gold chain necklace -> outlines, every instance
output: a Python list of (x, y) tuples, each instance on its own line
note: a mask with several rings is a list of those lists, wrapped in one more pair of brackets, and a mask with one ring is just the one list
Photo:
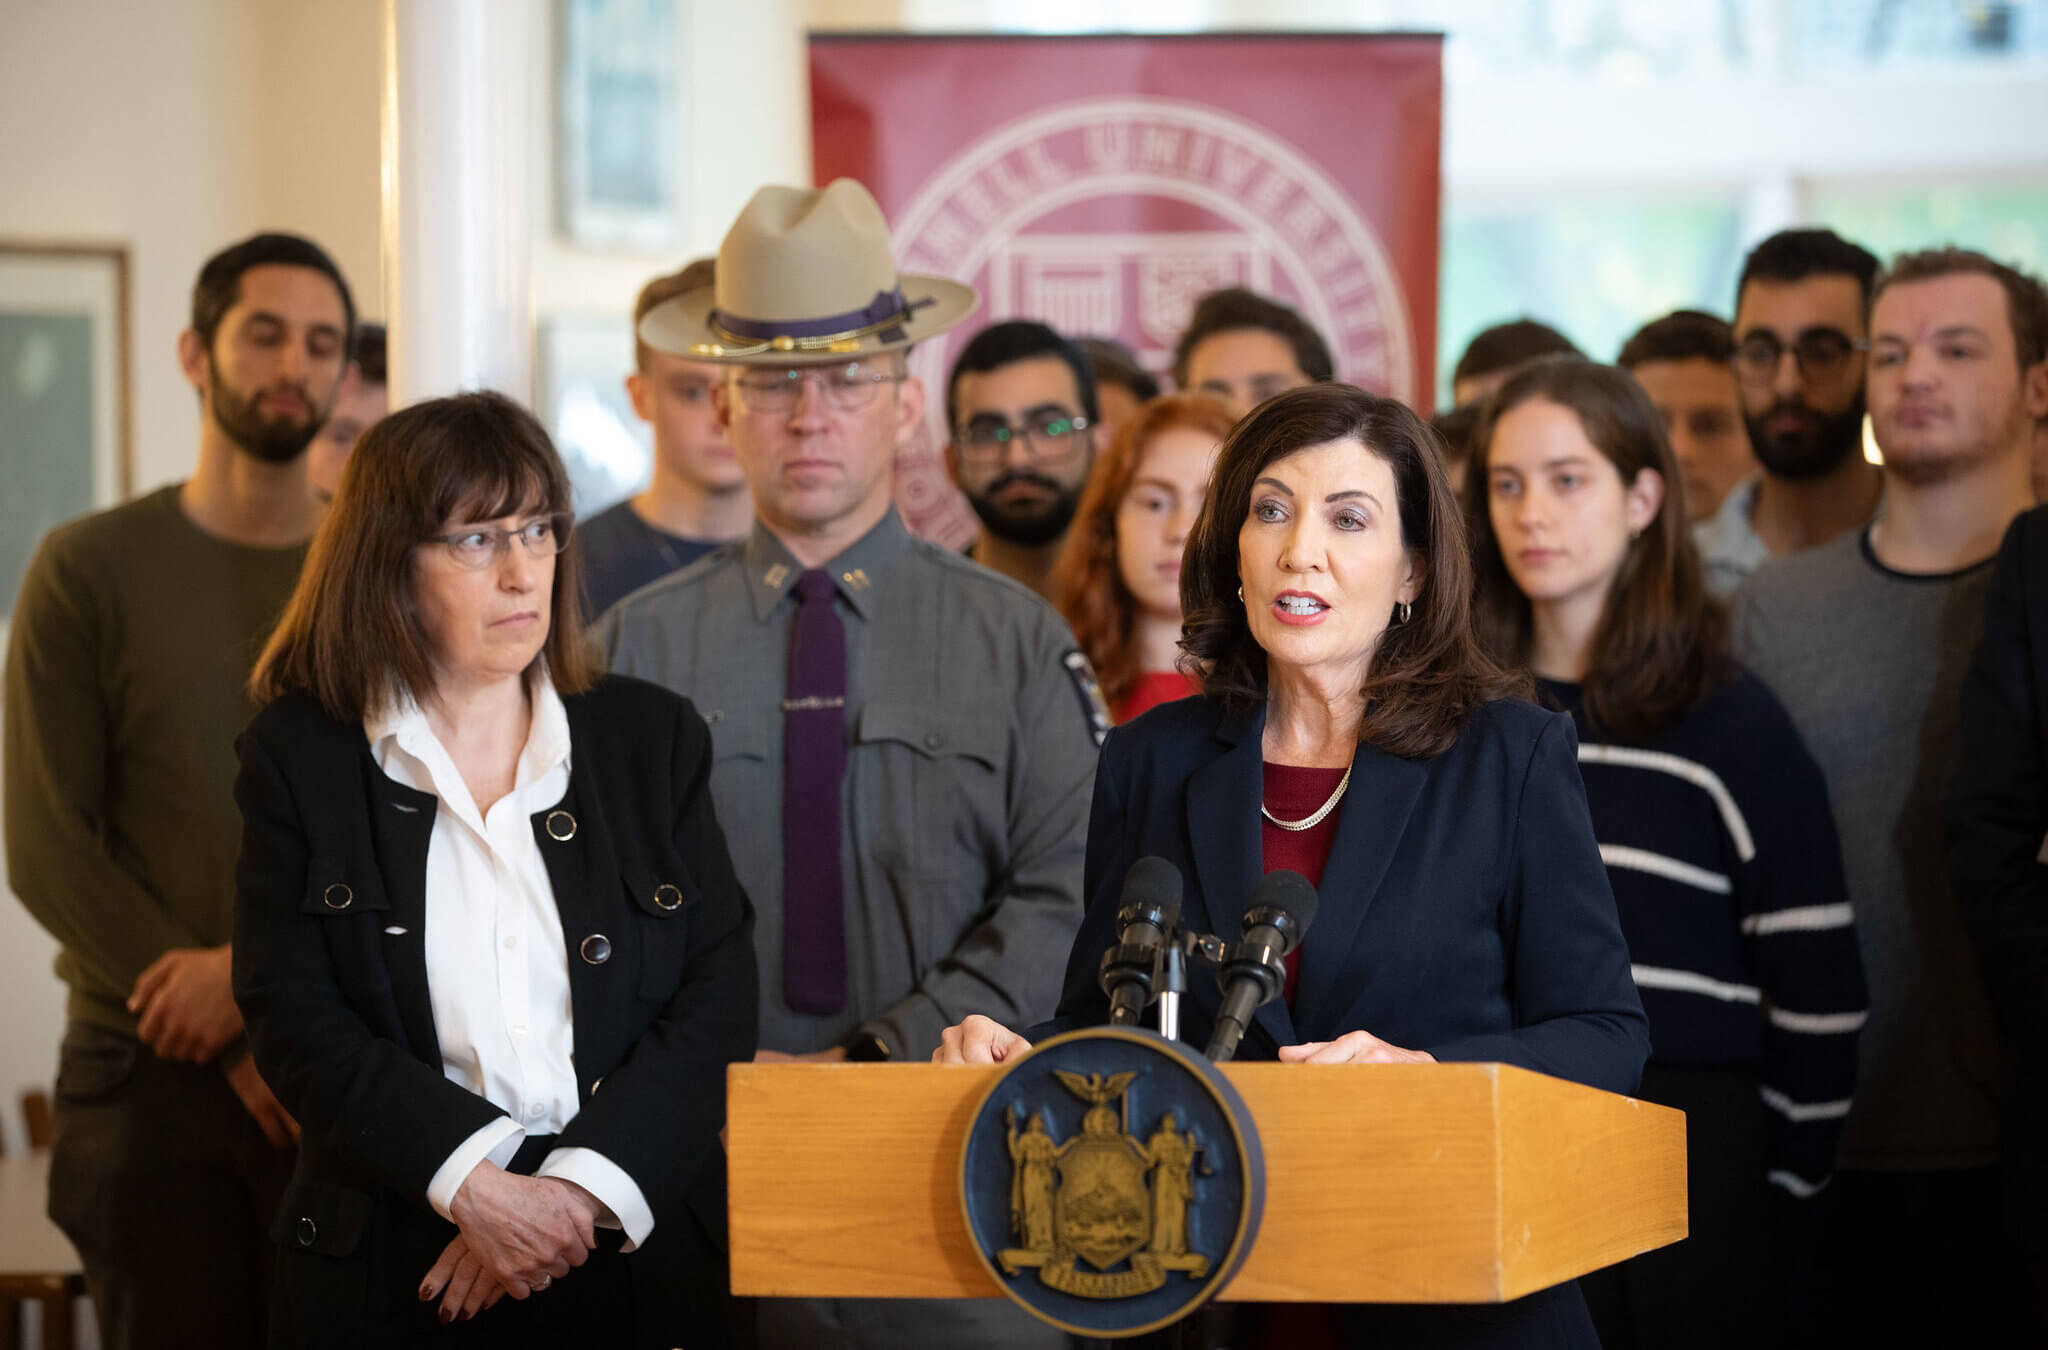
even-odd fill
[(1281, 829), (1296, 832), (1309, 830), (1322, 822), (1336, 806), (1344, 794), (1351, 776), (1352, 766), (1347, 766), (1345, 773), (1333, 793), (1318, 809), (1308, 816), (1296, 821), (1281, 820), (1262, 804), (1261, 813), (1265, 819)]

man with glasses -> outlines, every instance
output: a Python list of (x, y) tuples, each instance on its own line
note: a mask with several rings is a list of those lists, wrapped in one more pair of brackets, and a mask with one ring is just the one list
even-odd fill
[(969, 556), (1050, 599), (1050, 572), (1093, 465), (1096, 450), (1097, 390), (1089, 363), (1076, 346), (1042, 323), (1018, 320), (996, 323), (976, 334), (957, 356), (947, 389), (947, 467), (983, 524)]
[[(974, 1011), (1021, 1025), (1050, 1016), (1082, 909), (1080, 883), (1096, 748), (1094, 683), (1063, 621), (1036, 596), (958, 555), (910, 536), (891, 504), (893, 454), (924, 414), (924, 389), (906, 370), (906, 349), (960, 321), (978, 302), (972, 289), (939, 278), (897, 275), (880, 207), (860, 184), (842, 179), (819, 191), (763, 187), (743, 211), (720, 247), (715, 282), (651, 309), (638, 330), (651, 348), (728, 367), (713, 399), (752, 491), (756, 519), (748, 538), (624, 599), (597, 627), (613, 670), (654, 680), (691, 697), (712, 729), (715, 759), (710, 785), (736, 870), (757, 909), (756, 944), (761, 966), (760, 1059), (927, 1060), (945, 1027)], [(762, 1300), (758, 1330), (764, 1347), (997, 1347), (1059, 1345), (1065, 1339), (1003, 1301)]]
[(1733, 367), (1752, 449), (1763, 471), (1759, 477), (1729, 493), (1716, 515), (1698, 525), (1696, 534), (1710, 587), (1725, 597), (1767, 560), (1820, 545), (1863, 525), (1873, 516), (1881, 491), (1881, 475), (1862, 455), (1867, 305), (1879, 262), (1873, 254), (1825, 229), (1793, 229), (1766, 238), (1747, 256), (1738, 285)]
[[(1830, 1327), (1840, 1345), (2041, 1343), (2028, 1337), (2006, 1337), (2011, 1286), (2001, 1228), (2000, 1052), (1980, 958), (2009, 952), (1972, 953), (1957, 904), (1981, 898), (1951, 889), (1950, 863), (1968, 880), (2014, 860), (2025, 876), (2038, 875), (2041, 838), (2000, 803), (1979, 820), (1992, 834), (1962, 832), (1944, 852), (1943, 798), (1960, 762), (1959, 691), (1982, 625), (1993, 560), (2008, 524), (2031, 503), (2029, 452), (2034, 420), (2048, 410), (2048, 326), (2034, 281), (1978, 253), (1946, 249), (1900, 256), (1877, 282), (1870, 312), (1869, 404), (1886, 480), (1884, 513), (1866, 527), (1760, 571), (1742, 587), (1735, 606), (1739, 656), (1781, 696), (1804, 741), (1826, 772), (1871, 998), (1854, 1101), (1770, 1103), (1790, 1120), (1845, 1116), (1829, 1198), (1835, 1219), (1825, 1251), (1839, 1298)], [(1849, 1024), (1772, 1008), (1772, 1021), (1802, 1035), (1850, 1034)], [(1850, 915), (1818, 909), (1765, 917), (1792, 931), (1848, 926)], [(2022, 734), (2011, 728), (1988, 733), (2016, 753)], [(2024, 1215), (2021, 1234), (2039, 1229), (2037, 1208)]]

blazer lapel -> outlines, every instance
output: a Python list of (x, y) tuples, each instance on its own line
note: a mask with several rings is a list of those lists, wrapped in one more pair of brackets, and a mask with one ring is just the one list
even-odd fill
[[(1230, 943), (1238, 939), (1243, 908), (1264, 872), (1261, 827), (1263, 707), (1250, 714), (1221, 722), (1215, 733), (1224, 751), (1190, 776), (1186, 791), (1186, 825), (1198, 884), (1184, 905), (1182, 923), (1189, 930), (1210, 932)], [(1268, 1041), (1270, 1052), (1297, 1041), (1285, 1001), (1277, 997), (1258, 1010), (1246, 1036)]]
[(1306, 937), (1296, 1002), (1302, 1025), (1337, 1034), (1360, 1028), (1336, 1028), (1329, 1019), (1339, 1017), (1355, 1003), (1360, 992), (1354, 979), (1340, 978), (1340, 973), (1356, 966), (1345, 958), (1353, 949), (1365, 916), (1381, 886), (1429, 772), (1427, 763), (1395, 757), (1361, 744), (1345, 799), (1339, 809), (1336, 835), (1318, 887), (1319, 903), (1316, 917)]
[(403, 931), (386, 934), (384, 949), (400, 1023), (416, 1056), (439, 1069), (441, 1061), (429, 992), (424, 949), (426, 919), (425, 882), (431, 834), (439, 803), (434, 795), (408, 788), (386, 777), (372, 759), (367, 762), (374, 854), (381, 864), (382, 880), (390, 905), (390, 927)]

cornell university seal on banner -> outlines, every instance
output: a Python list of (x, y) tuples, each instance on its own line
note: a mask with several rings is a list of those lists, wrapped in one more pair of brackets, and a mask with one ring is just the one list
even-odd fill
[[(1164, 371), (1197, 299), (1217, 287), (1244, 286), (1294, 305), (1329, 340), (1339, 379), (1404, 399), (1418, 397), (1414, 328), (1388, 250), (1359, 205), (1310, 157), (1244, 117), (1216, 106), (1160, 97), (1120, 96), (1060, 101), (992, 131), (957, 152), (929, 177), (896, 216), (893, 245), (903, 268), (972, 283), (984, 298), (977, 319), (947, 338), (914, 349), (910, 366), (930, 390), (943, 391), (954, 354), (983, 321), (1035, 317), (1067, 335), (1117, 336), (1154, 371)], [(897, 459), (897, 503), (913, 532), (958, 547), (974, 535), (973, 514), (947, 478), (940, 453), (944, 431), (928, 428)]]
[(1264, 1196), (1263, 1159), (1248, 1111), (1224, 1076), (1196, 1051), (1143, 1030), (1099, 1027), (1049, 1039), (1001, 1076), (978, 1108), (962, 1155), (962, 1197), (970, 1235), (982, 1260), (1009, 1296), (1042, 1320), (1077, 1334), (1102, 1337), (1133, 1336), (1171, 1323), (1197, 1309), (1236, 1274), (1256, 1235)]

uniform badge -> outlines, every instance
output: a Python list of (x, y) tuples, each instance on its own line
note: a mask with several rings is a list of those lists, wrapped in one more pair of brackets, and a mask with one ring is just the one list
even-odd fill
[(1060, 659), (1074, 685), (1095, 743), (1098, 747), (1102, 745), (1112, 724), (1112, 718), (1091, 665), (1085, 655), (1079, 649), (1070, 649)]
[(1009, 1296), (1040, 1319), (1076, 1335), (1115, 1338), (1139, 1335), (1186, 1317), (1235, 1276), (1256, 1235), (1263, 1199), (1263, 1160), (1250, 1116), (1237, 1092), (1213, 1065), (1188, 1048), (1137, 1028), (1097, 1028), (1048, 1039), (1003, 1075), (978, 1107), (963, 1151), (962, 1194), (968, 1229), (984, 1264)]

